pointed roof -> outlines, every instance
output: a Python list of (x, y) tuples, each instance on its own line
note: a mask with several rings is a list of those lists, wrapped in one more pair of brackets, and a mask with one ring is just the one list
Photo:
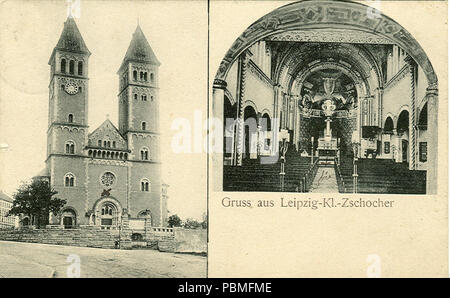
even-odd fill
[(160, 66), (160, 63), (157, 58), (149, 44), (140, 26), (138, 25), (134, 33), (131, 41), (125, 56), (123, 60), (122, 65), (129, 61), (134, 61), (153, 64)]
[(127, 144), (124, 137), (112, 122), (108, 119), (106, 119), (102, 124), (89, 134), (88, 138), (92, 145), (95, 146), (95, 140), (96, 138), (100, 138), (100, 139), (108, 135), (110, 139), (117, 142), (117, 148), (120, 149), (126, 149), (127, 145)]
[(67, 51), (83, 53), (87, 54), (91, 54), (86, 45), (76, 24), (72, 16), (69, 16), (64, 24), (64, 28), (59, 40), (55, 48), (58, 49)]
[(13, 199), (2, 191), (0, 189), (0, 200), (3, 200), (9, 202), (13, 202)]

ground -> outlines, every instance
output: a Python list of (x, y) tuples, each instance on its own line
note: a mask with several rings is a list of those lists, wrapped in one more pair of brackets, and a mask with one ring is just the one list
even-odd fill
[(67, 277), (67, 271), (72, 262), (68, 261), (68, 256), (73, 254), (79, 256), (80, 262), (80, 277), (92, 277), (107, 278), (111, 277), (124, 278), (128, 277), (132, 278), (165, 277), (206, 277), (206, 257), (202, 256), (186, 254), (165, 253), (154, 250), (122, 250), (90, 248), (15, 242), (0, 241), (0, 277), (12, 278), (19, 277), (40, 277), (44, 278), (51, 277)]

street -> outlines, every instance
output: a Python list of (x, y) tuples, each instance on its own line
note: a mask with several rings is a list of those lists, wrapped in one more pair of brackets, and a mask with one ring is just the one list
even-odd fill
[(154, 250), (117, 250), (53, 245), (0, 241), (0, 277), (9, 278), (29, 277), (44, 278), (52, 277), (61, 278), (72, 277), (93, 278), (126, 278), (197, 277), (206, 277), (206, 257), (187, 254), (164, 253)]

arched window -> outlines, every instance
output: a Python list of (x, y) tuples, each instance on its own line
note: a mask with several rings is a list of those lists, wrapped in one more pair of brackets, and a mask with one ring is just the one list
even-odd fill
[(107, 226), (116, 225), (118, 224), (118, 218), (119, 214), (117, 206), (111, 202), (104, 202), (101, 208), (101, 225)]
[(69, 123), (73, 123), (73, 114), (69, 114), (68, 117), (68, 121)]
[(153, 103), (154, 98), (152, 95), (150, 98)]
[(145, 148), (142, 148), (140, 152), (141, 154), (141, 160), (148, 160), (148, 148), (144, 147)]
[(147, 95), (143, 94), (145, 95), (141, 95), (141, 100), (143, 101), (147, 101)]
[(150, 190), (150, 181), (147, 179), (145, 178), (141, 180), (141, 191), (149, 192)]
[(144, 81), (147, 81), (148, 77), (147, 76), (147, 72), (145, 72), (144, 75)]
[(103, 141), (103, 147), (107, 147), (107, 141)]
[(152, 72), (150, 75), (150, 80), (153, 84), (154, 79), (154, 75)]
[(69, 72), (70, 74), (74, 74), (74, 70), (75, 64), (74, 60), (70, 60), (69, 65)]
[(71, 173), (67, 173), (64, 177), (64, 183), (65, 187), (74, 187), (75, 185), (75, 176)]
[(83, 63), (84, 62), (80, 61), (78, 63), (78, 75), (83, 75)]
[(101, 147), (102, 145), (102, 140), (98, 140), (98, 146)]
[(67, 141), (65, 145), (65, 153), (68, 154), (74, 154), (74, 146), (75, 146), (73, 141)]
[(143, 72), (141, 70), (140, 75), (140, 80), (143, 80), (144, 76)]
[(137, 72), (135, 69), (133, 72), (133, 80), (136, 81), (137, 79)]
[(146, 122), (142, 122), (141, 125), (142, 130), (146, 130)]
[(136, 94), (134, 94), (134, 99), (137, 100), (138, 99), (138, 95)]
[(61, 68), (61, 73), (65, 73), (66, 71), (66, 61), (63, 57), (63, 59), (61, 59), (61, 66), (60, 64)]
[(116, 148), (116, 141), (113, 141), (112, 144), (113, 148)]
[(109, 141), (107, 141), (107, 147), (110, 148), (111, 146), (111, 142)]

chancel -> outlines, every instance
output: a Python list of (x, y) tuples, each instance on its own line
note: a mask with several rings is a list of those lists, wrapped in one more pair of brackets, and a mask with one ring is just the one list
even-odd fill
[[(420, 46), (406, 30), (380, 12), (381, 25), (376, 27), (367, 17), (366, 6), (357, 3), (328, 1), (301, 1), (282, 7), (268, 14), (252, 25), (240, 36), (226, 55), (216, 75), (213, 88), (213, 115), (225, 118), (223, 163), (214, 165), (223, 171), (223, 180), (214, 182), (226, 191), (352, 192), (371, 193), (406, 193), (423, 194), (436, 192), (437, 138), (437, 78), (430, 62)], [(330, 12), (349, 11), (348, 18)], [(250, 120), (259, 124), (251, 126)], [(261, 125), (262, 121), (271, 125)]]

